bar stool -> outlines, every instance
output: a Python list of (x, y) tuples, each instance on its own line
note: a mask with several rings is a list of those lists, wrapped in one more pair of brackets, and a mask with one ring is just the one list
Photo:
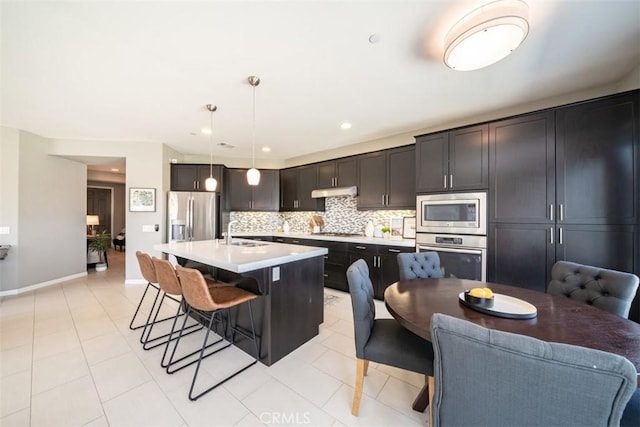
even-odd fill
[[(172, 373), (197, 362), (189, 393), (189, 399), (194, 401), (215, 388), (257, 363), (259, 355), (251, 302), (258, 296), (241, 288), (231, 286), (217, 287), (209, 287), (201, 272), (195, 269), (176, 266), (176, 271), (180, 281), (183, 296), (187, 303), (187, 313), (169, 361), (168, 373)], [(255, 353), (255, 359), (245, 366), (232, 373), (222, 380), (195, 395), (193, 393), (202, 360), (230, 346), (230, 342), (210, 353), (205, 355), (205, 350), (210, 347), (207, 343), (216, 315), (222, 310), (227, 310), (247, 302), (251, 327), (251, 334), (246, 332), (238, 327), (231, 324), (231, 316), (227, 316), (227, 322), (225, 326), (225, 337), (226, 335), (226, 325), (233, 330), (233, 338), (236, 332), (252, 341)], [(177, 349), (183, 333), (187, 317), (192, 314), (198, 315), (202, 319), (208, 321), (208, 326), (198, 358), (174, 370), (170, 370)]]
[[(153, 256), (152, 261), (158, 278), (158, 282), (167, 297), (176, 300), (172, 295), (176, 296), (178, 295), (182, 296), (182, 288), (174, 267), (172, 263), (167, 260), (159, 259)], [(157, 338), (168, 338), (155, 346), (166, 344), (161, 361), (162, 368), (168, 368), (170, 364), (166, 362), (166, 358), (171, 341), (175, 340), (179, 337), (176, 334), (176, 326), (178, 318), (183, 314), (185, 317), (181, 331), (185, 331), (185, 336), (203, 329), (204, 325), (198, 323), (185, 327), (186, 323), (188, 319), (187, 304), (183, 296), (175, 316), (173, 316), (173, 323), (169, 333)], [(213, 281), (207, 281), (207, 286), (212, 288), (226, 285), (221, 282)], [(200, 349), (172, 362), (173, 363), (179, 362), (198, 353)], [(222, 341), (222, 337), (221, 339), (211, 344), (212, 345)], [(179, 312), (183, 310), (182, 314)]]
[[(156, 304), (160, 293), (160, 287), (159, 287), (154, 266), (150, 256), (144, 252), (136, 251), (136, 256), (138, 261), (139, 267), (144, 279), (147, 280), (147, 286), (132, 317), (129, 327), (132, 330), (143, 328), (142, 336), (144, 336), (151, 319)], [(150, 288), (155, 290), (156, 294), (150, 311), (145, 322), (142, 324), (134, 326), (135, 321), (145, 298)], [(156, 322), (160, 322), (173, 319), (173, 316), (158, 320)]]
[[(154, 312), (152, 307), (153, 320), (149, 324), (149, 328), (144, 330), (140, 341), (143, 345), (143, 350), (149, 350), (165, 344), (174, 339), (173, 334), (173, 330), (179, 317), (186, 315), (186, 310), (182, 295), (181, 288), (173, 266), (169, 261), (159, 259), (154, 257), (150, 259), (152, 263), (160, 290), (161, 298)], [(171, 332), (151, 338), (151, 334), (155, 324), (160, 322), (156, 320), (160, 312), (165, 299), (171, 300), (177, 303), (178, 305), (175, 315), (168, 317), (164, 320), (174, 320)], [(185, 327), (188, 333), (196, 332), (204, 327), (200, 324), (196, 323)]]

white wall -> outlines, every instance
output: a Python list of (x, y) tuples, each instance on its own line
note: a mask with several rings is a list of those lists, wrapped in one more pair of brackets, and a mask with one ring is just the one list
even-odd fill
[[(168, 158), (165, 152), (165, 147), (160, 143), (140, 142), (67, 140), (53, 139), (50, 145), (50, 153), (59, 156), (89, 156), (126, 157), (126, 216), (127, 242), (125, 279), (131, 282), (143, 279), (134, 253), (138, 250), (157, 256), (162, 255), (153, 249), (154, 244), (163, 243), (164, 223), (164, 215), (166, 200), (166, 192), (170, 187), (170, 170)], [(156, 212), (130, 212), (128, 208), (128, 192), (131, 187), (148, 188), (156, 188)], [(143, 225), (153, 225), (159, 225), (159, 232), (142, 232)]]
[(622, 92), (635, 89), (640, 88), (640, 65), (639, 65), (620, 81), (616, 86), (618, 92)]
[(2, 236), (13, 246), (3, 262), (0, 291), (5, 292), (66, 278), (86, 274), (86, 233), (84, 225), (86, 218), (86, 166), (69, 160), (48, 156), (48, 139), (26, 132), (3, 128), (2, 136), (2, 198), (3, 204), (0, 208), (1, 225), (10, 227), (11, 234)]
[(640, 88), (640, 67), (615, 84), (573, 93), (564, 94), (530, 103), (512, 106), (504, 109), (484, 112), (480, 114), (447, 121), (413, 131), (359, 143), (331, 150), (314, 153), (308, 155), (287, 159), (284, 167), (288, 167), (306, 164), (340, 157), (353, 155), (415, 143), (415, 136), (482, 122), (489, 121), (543, 109), (595, 98), (634, 89)]
[(18, 207), (18, 164), (19, 130), (1, 127), (0, 142), (0, 227), (9, 227), (10, 234), (0, 234), (0, 245), (12, 245), (11, 249), (5, 259), (0, 261), (0, 291), (16, 288), (18, 273), (18, 253), (19, 249), (18, 242), (18, 222), (19, 218)]

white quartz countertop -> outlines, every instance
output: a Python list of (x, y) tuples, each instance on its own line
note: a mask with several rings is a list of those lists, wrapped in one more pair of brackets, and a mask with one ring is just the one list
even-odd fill
[(258, 242), (250, 240), (233, 238), (233, 242), (244, 242), (248, 244), (256, 244), (260, 246), (252, 246), (226, 245), (223, 240), (211, 240), (187, 242), (175, 242), (154, 245), (154, 249), (158, 251), (237, 273), (242, 273), (324, 255), (329, 252), (326, 248), (267, 242)]
[(267, 236), (305, 239), (331, 241), (336, 241), (352, 243), (370, 244), (408, 247), (415, 247), (416, 245), (415, 239), (374, 238), (370, 238), (363, 236), (335, 236), (305, 233), (263, 232), (252, 233), (250, 232), (240, 232), (232, 234), (235, 236)]

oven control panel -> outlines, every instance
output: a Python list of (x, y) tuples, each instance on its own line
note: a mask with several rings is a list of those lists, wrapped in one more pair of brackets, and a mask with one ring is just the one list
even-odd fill
[(435, 243), (441, 244), (462, 245), (464, 240), (460, 237), (446, 237), (436, 236), (435, 241)]
[(448, 234), (432, 233), (416, 233), (416, 242), (417, 246), (426, 245), (437, 245), (445, 247), (474, 248), (480, 248), (487, 249), (487, 236), (473, 235)]

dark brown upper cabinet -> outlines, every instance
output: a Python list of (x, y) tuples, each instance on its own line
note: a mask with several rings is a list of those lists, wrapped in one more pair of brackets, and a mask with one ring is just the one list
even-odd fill
[(275, 170), (260, 170), (261, 176), (259, 185), (255, 186), (248, 185), (246, 175), (247, 169), (227, 169), (225, 182), (226, 186), (225, 195), (225, 209), (232, 211), (279, 211), (279, 171)]
[(365, 154), (357, 157), (358, 181), (358, 209), (415, 209), (415, 145), (402, 147)]
[(489, 200), (489, 221), (505, 223), (540, 223), (547, 224), (555, 222), (555, 123), (553, 110), (494, 122), (489, 125), (491, 166)]
[(484, 189), (488, 188), (488, 124), (483, 124), (449, 131), (426, 135), (416, 137), (416, 193), (448, 191), (460, 191)]
[(325, 198), (311, 198), (311, 192), (318, 188), (318, 164), (303, 166), (287, 169), (280, 170), (280, 211), (325, 211)]
[[(171, 164), (171, 191), (189, 191), (206, 192), (205, 181), (210, 175), (210, 164)], [(213, 165), (213, 177), (217, 180), (218, 184), (217, 192), (220, 192), (222, 188), (222, 172), (223, 166), (219, 165)]]
[(640, 190), (639, 183), (639, 125), (640, 119), (639, 102), (640, 98), (638, 90), (624, 94), (556, 109), (556, 185), (559, 222), (575, 224), (629, 224), (638, 223)]
[(357, 181), (356, 156), (318, 163), (318, 188), (327, 188), (353, 186), (357, 185)]

